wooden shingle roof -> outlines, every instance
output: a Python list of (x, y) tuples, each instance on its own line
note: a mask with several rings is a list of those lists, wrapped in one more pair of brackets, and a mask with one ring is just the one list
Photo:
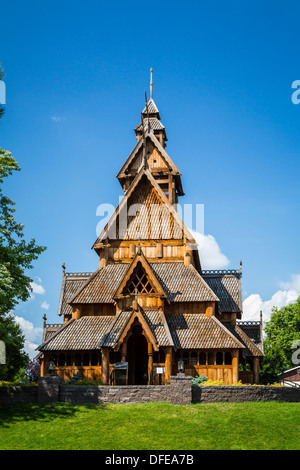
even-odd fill
[(173, 340), (174, 344), (177, 349), (200, 349), (223, 348), (229, 349), (238, 348), (244, 349), (244, 346), (240, 340), (217, 319), (213, 316), (209, 318), (204, 314), (168, 314), (166, 317)]
[(65, 315), (72, 315), (72, 308), (69, 303), (69, 302), (90, 277), (94, 273), (67, 273), (63, 278), (58, 309), (58, 316)]
[(202, 276), (205, 281), (215, 293), (218, 297), (220, 301), (218, 307), (220, 312), (242, 312), (242, 299), (241, 282), (242, 276), (240, 272), (235, 270), (231, 270), (229, 271), (202, 271)]
[(114, 317), (110, 316), (82, 316), (79, 320), (71, 319), (65, 324), (45, 342), (40, 345), (37, 349), (41, 351), (51, 351), (84, 350), (91, 350), (100, 349), (99, 345), (103, 337), (107, 331)]
[[(183, 262), (169, 262), (167, 263), (149, 263), (150, 266), (156, 278), (162, 287), (170, 302), (219, 301), (218, 297), (192, 265), (186, 267)], [(114, 303), (113, 297), (130, 266), (127, 262), (123, 264), (114, 264), (108, 265), (104, 268), (99, 268), (86, 282), (73, 297), (70, 301), (73, 304), (98, 303)]]

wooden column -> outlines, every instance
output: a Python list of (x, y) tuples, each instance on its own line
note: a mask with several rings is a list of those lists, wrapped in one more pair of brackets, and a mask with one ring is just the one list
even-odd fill
[(148, 342), (148, 385), (153, 385), (153, 348), (152, 343)]
[(166, 347), (165, 348), (165, 384), (171, 383), (170, 382), (170, 377), (172, 373), (172, 347), (170, 346)]
[(102, 375), (101, 380), (103, 384), (109, 384), (109, 348), (102, 348)]
[(45, 356), (42, 360), (41, 358), (40, 374), (41, 377), (44, 377), (45, 363)]
[(81, 316), (81, 308), (78, 306), (74, 307), (73, 306), (72, 313), (72, 317), (76, 319), (77, 321)]
[(238, 350), (234, 350), (232, 354), (232, 372), (233, 376), (232, 378), (232, 382), (238, 382), (238, 375), (239, 369), (238, 371), (239, 363), (239, 350), (237, 349)]
[(206, 308), (205, 313), (207, 317), (212, 317), (214, 315), (215, 311), (215, 303), (213, 302), (206, 302)]
[(253, 374), (254, 384), (259, 384), (259, 368), (260, 362), (259, 357), (254, 357), (253, 362)]

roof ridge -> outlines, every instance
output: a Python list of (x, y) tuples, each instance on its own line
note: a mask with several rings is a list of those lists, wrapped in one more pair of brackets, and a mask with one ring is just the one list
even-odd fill
[(195, 268), (192, 264), (188, 267), (191, 268), (193, 268), (195, 272), (196, 272), (198, 276), (201, 280), (207, 290), (214, 295), (215, 299), (219, 302), (220, 300), (213, 290), (211, 288), (205, 281), (201, 275)]

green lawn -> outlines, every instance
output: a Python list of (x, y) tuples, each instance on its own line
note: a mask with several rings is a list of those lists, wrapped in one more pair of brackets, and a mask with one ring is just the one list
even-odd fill
[(221, 403), (180, 406), (163, 403), (155, 404), (101, 405), (58, 404), (40, 405), (41, 404), (21, 405), (0, 409), (0, 449), (60, 449), (149, 450), (236, 449), (300, 449), (300, 403), (256, 402), (258, 403)]

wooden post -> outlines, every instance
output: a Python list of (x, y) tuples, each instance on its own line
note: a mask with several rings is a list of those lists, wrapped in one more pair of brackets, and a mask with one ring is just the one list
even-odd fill
[(170, 377), (172, 373), (172, 347), (170, 346), (166, 347), (165, 348), (165, 384), (171, 383), (170, 382)]
[(239, 350), (237, 349), (233, 351), (232, 356), (232, 382), (238, 382), (239, 364)]
[(213, 302), (207, 302), (206, 304), (206, 308), (205, 313), (208, 318), (212, 317), (214, 315), (215, 311), (215, 303)]
[(148, 385), (153, 385), (153, 348), (152, 343), (148, 342)]
[(45, 357), (41, 359), (40, 372), (40, 376), (43, 377), (44, 377), (45, 363)]
[(254, 384), (259, 384), (259, 366), (260, 362), (259, 357), (254, 357), (253, 362), (253, 374)]
[(77, 321), (81, 316), (81, 311), (80, 307), (76, 306), (78, 307), (73, 307), (72, 312), (72, 317), (76, 319)]
[(109, 384), (109, 348), (104, 347), (103, 349), (102, 347), (102, 375), (101, 380), (103, 384)]

